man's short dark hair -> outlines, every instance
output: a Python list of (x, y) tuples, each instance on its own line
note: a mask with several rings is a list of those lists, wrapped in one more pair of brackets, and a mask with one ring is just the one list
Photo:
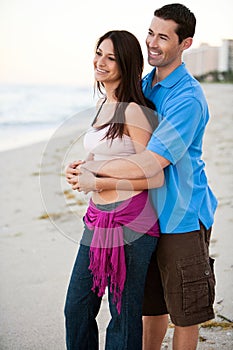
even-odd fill
[(181, 43), (185, 38), (192, 37), (194, 36), (196, 23), (196, 19), (194, 15), (187, 7), (183, 5), (178, 3), (173, 3), (175, 4), (169, 4), (162, 7), (154, 11), (154, 16), (161, 18), (165, 20), (172, 20), (178, 24), (176, 31), (177, 36), (178, 35), (179, 39), (179, 43)]

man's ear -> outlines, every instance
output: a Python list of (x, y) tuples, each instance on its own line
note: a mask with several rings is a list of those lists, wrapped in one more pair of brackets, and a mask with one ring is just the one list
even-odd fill
[(189, 38), (185, 38), (182, 43), (183, 49), (184, 50), (188, 49), (192, 44), (193, 42), (193, 38), (191, 37), (187, 37)]

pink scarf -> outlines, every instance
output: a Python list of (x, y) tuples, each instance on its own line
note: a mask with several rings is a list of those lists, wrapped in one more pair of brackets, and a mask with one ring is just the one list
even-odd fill
[(121, 203), (118, 207), (111, 211), (104, 211), (97, 208), (91, 199), (84, 219), (86, 224), (89, 229), (94, 231), (90, 249), (90, 263), (89, 268), (92, 272), (93, 276), (93, 283), (92, 292), (98, 290), (98, 296), (103, 296), (109, 279), (110, 283), (110, 292), (113, 293), (113, 301), (116, 305), (117, 310), (120, 315), (121, 307), (121, 299), (124, 287), (126, 276), (126, 267), (124, 249), (123, 224), (132, 230), (143, 234), (146, 233), (153, 236), (159, 236), (159, 227), (156, 214), (150, 203), (147, 191), (144, 191)]

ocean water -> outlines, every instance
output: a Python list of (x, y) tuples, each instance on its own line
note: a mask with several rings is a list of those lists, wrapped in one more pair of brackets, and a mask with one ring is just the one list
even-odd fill
[(0, 151), (11, 149), (27, 145), (33, 143), (46, 140), (51, 136), (62, 123), (76, 114), (86, 109), (94, 107), (96, 102), (93, 87), (56, 86), (28, 85), (0, 85)]

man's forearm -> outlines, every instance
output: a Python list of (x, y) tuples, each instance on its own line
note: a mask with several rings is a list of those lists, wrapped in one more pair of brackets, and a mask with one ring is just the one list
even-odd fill
[(159, 173), (164, 166), (160, 162), (154, 155), (156, 154), (147, 150), (125, 158), (114, 159), (106, 161), (93, 161), (87, 162), (82, 166), (97, 175), (107, 177), (112, 177), (120, 179), (134, 179), (149, 178)]
[(132, 190), (135, 191), (148, 189), (161, 187), (164, 183), (164, 178), (163, 171), (153, 177), (141, 179), (122, 179), (106, 177), (99, 177), (95, 178), (95, 190), (99, 191), (106, 190), (122, 190), (128, 191)]

